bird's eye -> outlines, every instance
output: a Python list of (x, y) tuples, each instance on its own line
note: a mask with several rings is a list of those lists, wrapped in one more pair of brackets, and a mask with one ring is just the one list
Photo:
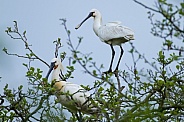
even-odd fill
[(95, 12), (91, 12), (91, 14), (94, 18), (95, 16)]
[(56, 65), (57, 61), (55, 61), (54, 60), (53, 65)]

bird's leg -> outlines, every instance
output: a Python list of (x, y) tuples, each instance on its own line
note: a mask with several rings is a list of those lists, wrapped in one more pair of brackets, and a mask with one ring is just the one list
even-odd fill
[(117, 77), (118, 72), (118, 68), (122, 57), (123, 55), (124, 50), (123, 49), (121, 45), (120, 44), (120, 48), (121, 50), (120, 55), (117, 66), (116, 67), (114, 72), (116, 77)]
[(79, 122), (83, 122), (83, 117), (82, 119), (83, 116), (79, 110)]
[(63, 71), (59, 71), (61, 72), (59, 75), (60, 79), (64, 81), (66, 81), (66, 79), (62, 72)]
[(104, 72), (106, 74), (112, 72), (112, 66), (115, 54), (115, 52), (112, 44), (110, 44), (110, 45), (112, 52), (112, 56), (110, 66), (108, 71)]
[(76, 116), (78, 121), (80, 121), (80, 119), (77, 113), (75, 113), (75, 117)]

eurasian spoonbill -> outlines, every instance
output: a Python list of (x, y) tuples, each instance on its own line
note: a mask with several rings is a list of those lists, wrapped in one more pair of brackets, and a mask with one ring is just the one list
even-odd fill
[(118, 21), (114, 22), (110, 22), (104, 25), (102, 25), (102, 17), (100, 12), (96, 9), (92, 9), (87, 17), (78, 25), (77, 25), (75, 29), (78, 29), (88, 18), (93, 17), (94, 17), (93, 29), (95, 33), (100, 39), (101, 41), (106, 43), (110, 45), (112, 52), (112, 57), (109, 69), (106, 73), (112, 72), (112, 65), (114, 58), (115, 52), (113, 46), (116, 45), (120, 46), (121, 51), (117, 66), (116, 67), (114, 72), (118, 71), (119, 64), (122, 57), (123, 53), (124, 52), (122, 47), (121, 44), (127, 42), (131, 40), (134, 40), (134, 33), (130, 28), (120, 25), (122, 23)]
[(60, 103), (71, 111), (77, 113), (75, 112), (80, 111), (88, 114), (92, 114), (97, 112), (97, 108), (93, 107), (93, 106), (90, 101), (90, 93), (83, 88), (79, 85), (64, 81), (61, 81), (59, 77), (61, 70), (63, 70), (63, 66), (62, 65), (61, 60), (57, 59), (58, 58), (53, 58), (51, 62), (50, 68), (47, 74), (46, 78), (48, 79), (49, 76), (52, 70), (53, 70), (51, 80), (52, 81), (54, 85), (53, 85), (56, 91), (55, 94), (57, 96), (58, 100)]

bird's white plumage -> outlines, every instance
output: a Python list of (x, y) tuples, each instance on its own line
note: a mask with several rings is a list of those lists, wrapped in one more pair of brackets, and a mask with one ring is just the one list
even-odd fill
[(60, 82), (56, 82), (54, 86), (56, 89), (56, 95), (58, 99), (59, 102), (63, 105), (70, 109), (70, 110), (75, 111), (78, 109), (86, 109), (87, 106), (88, 108), (89, 103), (87, 102), (90, 96), (90, 93), (85, 90), (80, 86), (79, 85), (68, 82), (62, 81), (58, 81)]
[(114, 22), (109, 22), (105, 24), (107, 25), (119, 25), (123, 22), (119, 21), (112, 21)]
[(119, 44), (124, 43), (135, 38), (133, 38), (133, 34), (134, 34), (132, 30), (127, 27), (119, 25), (119, 24), (111, 22), (112, 23), (108, 23), (105, 25), (100, 26), (96, 33), (98, 34), (98, 36), (103, 42), (114, 45), (121, 45)]
[[(102, 17), (100, 12), (96, 9), (93, 9), (89, 12), (93, 14), (90, 15), (94, 17), (93, 29), (95, 33), (100, 39), (102, 41), (109, 44), (115, 45), (119, 45), (128, 41), (133, 40), (134, 40), (134, 33), (130, 28), (123, 26), (122, 26), (120, 21), (109, 22), (103, 25), (102, 22)], [(90, 17), (88, 17), (80, 24), (79, 24), (80, 26), (77, 26), (76, 29), (78, 29), (83, 23), (85, 21)]]
[(119, 58), (118, 63), (115, 70), (113, 71), (116, 73), (115, 75), (117, 76), (117, 73), (118, 69), (123, 53), (124, 52), (122, 47), (121, 44), (127, 42), (131, 40), (134, 40), (134, 33), (130, 28), (123, 26), (122, 26), (120, 21), (110, 22), (104, 25), (102, 23), (102, 17), (100, 12), (96, 9), (92, 9), (87, 17), (78, 25), (77, 25), (75, 29), (78, 29), (88, 18), (93, 17), (94, 19), (93, 25), (93, 29), (95, 33), (100, 39), (101, 41), (106, 43), (110, 45), (112, 53), (112, 56), (110, 66), (108, 71), (103, 73), (107, 73), (112, 72), (112, 64), (114, 59), (115, 53), (113, 46), (116, 45), (120, 46), (120, 54)]
[(62, 64), (60, 60), (56, 58), (54, 58), (53, 60), (52, 58), (52, 63), (54, 63), (52, 75), (52, 79), (51, 77), (52, 82), (54, 82), (55, 94), (57, 97), (58, 102), (59, 102), (64, 106), (71, 110), (71, 111), (76, 112), (79, 110), (80, 110), (86, 113), (92, 113), (96, 111), (97, 111), (97, 109), (92, 107), (89, 100), (90, 94), (90, 93), (80, 86), (81, 85), (70, 83), (72, 82), (61, 81), (59, 77), (60, 72), (63, 68)]

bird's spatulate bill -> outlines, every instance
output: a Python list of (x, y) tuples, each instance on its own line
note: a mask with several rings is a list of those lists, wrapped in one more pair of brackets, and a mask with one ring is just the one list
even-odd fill
[(79, 24), (74, 28), (77, 29), (81, 26), (81, 23)]
[(86, 21), (86, 20), (92, 16), (93, 16), (93, 12), (90, 12), (88, 16), (79, 24), (74, 28), (77, 29)]
[[(110, 45), (112, 53), (112, 56), (110, 66), (108, 71), (104, 72), (105, 74), (108, 73), (112, 72), (115, 73), (116, 78), (119, 75), (117, 75), (120, 62), (124, 52), (122, 46), (120, 45), (131, 40), (134, 40), (134, 33), (130, 28), (123, 26), (119, 23), (121, 23), (120, 21), (110, 22), (106, 24), (102, 24), (102, 17), (100, 12), (96, 9), (92, 9), (89, 14), (75, 29), (78, 29), (90, 16), (94, 17), (93, 29), (95, 33), (100, 39), (101, 41), (106, 43)], [(112, 71), (112, 65), (114, 60), (115, 52), (113, 46), (116, 45), (120, 46), (120, 54), (117, 65), (114, 71)]]
[(54, 63), (56, 62), (52, 62), (50, 66), (49, 70), (45, 78), (48, 79), (49, 76), (54, 67)]

